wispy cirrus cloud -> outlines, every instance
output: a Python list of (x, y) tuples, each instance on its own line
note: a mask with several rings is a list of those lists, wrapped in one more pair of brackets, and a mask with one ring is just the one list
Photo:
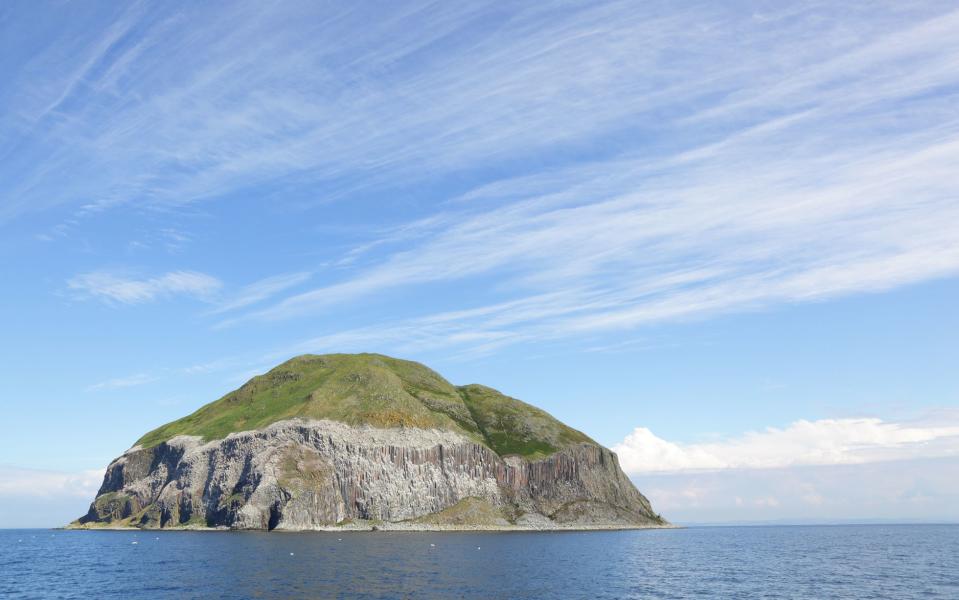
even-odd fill
[(305, 272), (298, 272), (268, 277), (244, 286), (237, 291), (228, 299), (223, 301), (208, 314), (218, 314), (237, 310), (267, 300), (288, 289), (308, 281), (313, 273)]
[[(676, 10), (627, 2), (541, 3), (503, 8), (499, 3), (437, 5), (426, 1), (386, 7), (294, 4), (278, 9), (250, 1), (214, 9), (208, 6), (105, 8), (82, 21), (61, 23), (71, 33), (36, 56), (9, 80), (23, 90), (5, 122), (13, 140), (23, 131), (44, 131), (3, 165), (19, 174), (0, 220), (57, 203), (83, 203), (90, 211), (120, 203), (181, 203), (220, 195), (261, 181), (297, 177), (348, 187), (376, 182), (422, 179), (426, 176), (499, 164), (562, 148), (574, 152), (607, 141), (612, 151), (659, 144), (670, 129), (677, 145), (796, 109), (796, 98), (811, 92), (850, 108), (928, 90), (954, 77), (949, 68), (956, 47), (948, 35), (956, 17), (942, 4), (846, 9), (840, 20), (823, 4), (771, 7), (753, 15), (711, 3), (693, 3)], [(75, 178), (49, 178), (52, 172), (84, 174)]]
[(630, 474), (738, 469), (770, 469), (801, 466), (845, 465), (902, 460), (959, 457), (959, 418), (954, 414), (935, 422), (905, 423), (889, 422), (876, 418), (823, 419), (814, 421), (799, 420), (784, 428), (770, 428), (716, 441), (684, 444), (663, 440), (645, 427), (637, 428), (621, 442), (611, 448), (618, 454), (623, 469)]
[[(51, 81), (28, 86), (29, 105), (14, 108), (13, 130), (44, 126), (52, 138), (77, 144), (75, 153), (62, 149), (28, 171), (0, 217), (5, 218), (52, 203), (83, 202), (90, 212), (128, 201), (179, 203), (217, 195), (266, 179), (305, 174), (316, 181), (359, 175), (369, 178), (420, 178), (412, 172), (426, 161), (433, 173), (501, 159), (610, 126), (616, 117), (636, 110), (636, 99), (652, 94), (655, 84), (623, 74), (639, 74), (653, 56), (642, 45), (665, 40), (661, 28), (669, 18), (635, 14), (626, 4), (519, 7), (508, 15), (496, 5), (443, 5), (425, 1), (393, 7), (298, 7), (292, 12), (269, 10), (259, 3), (245, 2), (214, 10), (187, 6), (172, 14), (159, 7), (116, 15), (105, 32), (78, 30), (73, 48), (53, 47), (34, 59), (30, 73), (49, 73)], [(54, 190), (42, 176), (52, 171), (73, 172), (82, 169), (86, 177)], [(183, 22), (201, 23), (186, 40), (180, 35)], [(601, 49), (595, 64), (578, 64), (577, 58)], [(426, 61), (421, 54), (431, 48), (446, 48)], [(252, 40), (272, 40), (252, 52)], [(45, 104), (50, 108), (37, 115), (30, 107)], [(28, 203), (47, 191), (41, 204)], [(649, 98), (643, 105), (665, 102)]]
[(298, 294), (227, 322), (287, 319), (332, 310), (345, 303), (396, 288), (428, 283), (460, 283), (495, 276), (499, 298), (495, 303), (331, 334), (341, 340), (389, 341), (391, 337), (439, 346), (457, 343), (456, 331), (506, 342), (528, 339), (551, 339), (639, 327), (650, 323), (767, 306), (776, 303), (818, 300), (851, 293), (878, 291), (959, 272), (959, 205), (951, 172), (959, 166), (959, 133), (955, 131), (945, 141), (912, 136), (870, 146), (863, 158), (817, 146), (815, 155), (794, 152), (767, 139), (781, 158), (766, 160), (764, 173), (750, 173), (748, 163), (765, 145), (754, 138), (734, 141), (720, 157), (684, 159), (683, 178), (672, 179), (670, 163), (653, 168), (640, 161), (603, 163), (556, 174), (501, 183), (494, 192), (484, 191), (485, 207), (434, 221), (440, 224), (420, 241), (388, 255), (381, 263), (339, 283)]
[[(13, 132), (36, 131), (3, 166), (18, 174), (0, 219), (54, 203), (82, 202), (87, 213), (132, 200), (147, 206), (181, 204), (268, 182), (316, 197), (362, 186), (435, 179), (456, 171), (513, 173), (447, 198), (436, 211), (396, 225), (393, 233), (366, 240), (336, 263), (341, 280), (285, 297), (315, 265), (252, 284), (211, 312), (232, 314), (217, 326), (335, 313), (353, 301), (408, 287), (472, 285), (479, 290), (468, 305), (426, 308), (433, 316), (400, 314), (380, 327), (382, 339), (438, 318), (457, 335), (416, 336), (424, 346), (487, 338), (493, 344), (632, 329), (649, 323), (890, 288), (959, 272), (957, 185), (959, 122), (954, 110), (959, 82), (959, 12), (944, 2), (848, 9), (838, 18), (826, 4), (801, 4), (753, 11), (705, 3), (671, 10), (625, 2), (522, 6), (405, 4), (380, 10), (372, 21), (365, 7), (296, 7), (286, 12), (245, 1), (214, 11), (197, 4), (169, 14), (161, 6), (112, 11), (100, 36), (81, 30), (68, 48), (57, 44), (32, 59), (30, 73), (47, 73), (50, 81), (30, 79), (23, 105), (14, 104), (2, 126)], [(172, 281), (130, 280), (105, 272), (71, 279), (71, 290), (117, 303), (146, 302), (163, 294)], [(364, 339), (371, 329), (362, 327), (323, 335)], [(180, 24), (205, 24), (183, 39)]]
[(176, 296), (184, 296), (202, 299), (210, 299), (222, 286), (222, 282), (213, 276), (193, 271), (172, 271), (159, 276), (144, 279), (129, 277), (122, 274), (106, 271), (95, 271), (88, 273), (80, 274), (67, 281), (67, 287), (76, 297), (96, 299), (111, 304), (122, 304), (129, 305), (149, 302), (162, 298)]
[[(768, 50), (771, 56), (749, 54), (754, 60), (724, 64), (702, 83), (704, 89), (729, 89), (713, 101), (703, 101), (679, 83), (662, 91), (664, 98), (683, 98), (692, 110), (666, 114), (657, 125), (677, 139), (617, 153), (487, 183), (446, 202), (443, 211), (399, 227), (396, 234), (357, 248), (372, 258), (339, 281), (287, 297), (274, 304), (221, 322), (220, 326), (329, 313), (358, 299), (379, 296), (398, 288), (435, 285), (477, 288), (472, 306), (342, 331), (331, 331), (317, 340), (358, 341), (441, 347), (483, 338), (493, 345), (627, 330), (651, 323), (887, 289), (959, 273), (959, 188), (952, 174), (959, 168), (959, 119), (952, 108), (959, 77), (959, 41), (949, 33), (959, 26), (959, 12), (941, 12), (896, 25), (884, 18), (856, 24), (873, 34), (855, 39), (830, 31), (831, 47), (809, 47), (809, 21), (817, 10), (807, 7), (747, 23), (753, 52)], [(735, 44), (709, 28), (695, 36), (696, 53), (719, 41)], [(664, 99), (653, 93), (633, 105), (638, 114)], [(675, 67), (691, 76), (696, 67), (680, 64)], [(722, 17), (706, 10), (707, 19)]]
[(113, 378), (88, 386), (86, 391), (96, 391), (120, 389), (143, 385), (158, 380), (157, 376), (145, 373), (139, 373), (129, 376)]

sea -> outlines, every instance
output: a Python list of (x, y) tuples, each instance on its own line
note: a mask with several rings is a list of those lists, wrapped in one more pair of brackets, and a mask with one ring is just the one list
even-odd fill
[(802, 526), (691, 527), (682, 529), (588, 532), (500, 532), (478, 533), (430, 532), (239, 532), (0, 530), (0, 597), (21, 599), (258, 598), (430, 599), (465, 598), (490, 599), (682, 599), (687, 598), (750, 599), (959, 599), (959, 525), (834, 525)]

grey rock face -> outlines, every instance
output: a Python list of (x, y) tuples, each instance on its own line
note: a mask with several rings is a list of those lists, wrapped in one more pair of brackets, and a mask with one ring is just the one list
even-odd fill
[[(541, 460), (531, 461), (515, 456), (502, 458), (488, 448), (454, 432), (408, 428), (384, 429), (351, 426), (333, 421), (294, 420), (281, 421), (261, 430), (231, 434), (228, 438), (203, 443), (196, 437), (180, 436), (152, 448), (133, 447), (109, 465), (101, 488), (88, 513), (78, 521), (81, 525), (106, 524), (148, 527), (217, 526), (242, 529), (318, 529), (362, 523), (417, 523), (417, 519), (454, 510), (466, 501), (483, 503), (503, 517), (495, 523), (518, 528), (661, 526), (665, 524), (620, 469), (615, 455), (605, 448), (586, 443), (572, 446)], [(493, 522), (475, 523), (478, 529)]]

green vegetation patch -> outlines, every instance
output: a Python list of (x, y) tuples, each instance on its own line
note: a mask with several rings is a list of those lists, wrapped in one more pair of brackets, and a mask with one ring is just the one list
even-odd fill
[(457, 431), (503, 455), (518, 455), (530, 458), (542, 458), (571, 444), (592, 441), (585, 435), (564, 425), (543, 411), (478, 384), (456, 388), (434, 371), (418, 363), (375, 354), (331, 354), (298, 356), (249, 381), (238, 389), (186, 416), (147, 433), (136, 443), (148, 449), (179, 435), (198, 436), (205, 441), (223, 438), (234, 432), (259, 429), (279, 421), (295, 418), (328, 419), (352, 425), (368, 425), (381, 428), (408, 427)]
[[(260, 376), (255, 377), (238, 389), (188, 416), (163, 426), (143, 436), (137, 443), (145, 447), (151, 447), (179, 435), (196, 435), (205, 440), (222, 439), (232, 432), (258, 429), (275, 422), (297, 417), (334, 420), (353, 425), (371, 425), (377, 427), (412, 427), (463, 430), (452, 415), (460, 419), (469, 414), (452, 385), (422, 365), (373, 354), (341, 355), (308, 355), (297, 357)], [(433, 405), (429, 408), (419, 397), (428, 397)]]
[(563, 424), (544, 411), (485, 386), (474, 384), (457, 388), (490, 447), (501, 456), (517, 455), (532, 459), (543, 458), (569, 445), (595, 442), (584, 434)]

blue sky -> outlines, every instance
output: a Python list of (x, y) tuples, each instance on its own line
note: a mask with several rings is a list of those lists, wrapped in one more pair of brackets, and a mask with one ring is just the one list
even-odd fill
[(0, 428), (0, 526), (59, 524), (85, 511), (106, 464), (147, 430), (192, 411), (292, 355), (305, 352), (372, 351), (420, 360), (456, 383), (482, 382), (538, 405), (618, 451), (624, 466), (663, 514), (678, 521), (802, 518), (959, 519), (959, 484), (942, 475), (959, 467), (959, 379), (954, 365), (959, 328), (959, 13), (950, 2), (880, 3), (838, 8), (832, 3), (404, 3), (212, 2), (199, 4), (15, 2), (0, 5), (0, 278), (4, 282), (0, 390), (7, 416)]

